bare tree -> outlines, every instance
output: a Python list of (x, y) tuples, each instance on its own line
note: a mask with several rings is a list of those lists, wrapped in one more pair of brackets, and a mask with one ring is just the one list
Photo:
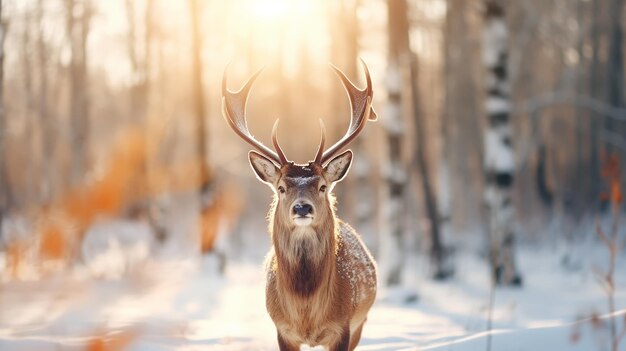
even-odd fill
[[(451, 234), (453, 211), (451, 194), (453, 190), (453, 179), (459, 180), (450, 176), (453, 166), (454, 156), (459, 153), (458, 149), (459, 141), (454, 134), (458, 133), (459, 123), (456, 108), (463, 106), (463, 116), (471, 113), (465, 103), (458, 100), (460, 96), (459, 89), (467, 79), (467, 68), (459, 69), (461, 65), (459, 61), (466, 44), (466, 35), (458, 35), (458, 33), (467, 33), (465, 16), (467, 3), (455, 1), (448, 1), (443, 31), (444, 35), (444, 94), (445, 100), (442, 111), (440, 135), (442, 141), (437, 162), (437, 210), (439, 226), (439, 236), (447, 239)], [(463, 89), (463, 96), (469, 95), (468, 89)]]
[[(480, 163), (480, 148), (482, 144), (481, 126), (476, 121), (482, 114), (479, 98), (479, 86), (476, 73), (481, 67), (479, 54), (476, 48), (476, 41), (479, 37), (479, 30), (472, 19), (474, 12), (472, 2), (460, 1), (448, 1), (444, 33), (444, 60), (445, 99), (441, 123), (442, 143), (437, 172), (438, 190), (437, 194), (441, 224), (440, 229), (443, 238), (449, 238), (453, 227), (459, 228), (479, 224), (480, 211), (475, 205), (482, 197), (478, 189), (481, 183), (480, 168), (475, 166)], [(454, 193), (454, 202), (450, 197)]]
[(453, 273), (441, 238), (439, 208), (433, 186), (429, 164), (426, 155), (428, 154), (424, 120), (424, 115), (420, 107), (420, 97), (418, 63), (418, 58), (416, 54), (411, 55), (410, 69), (411, 95), (415, 133), (415, 148), (414, 153), (415, 163), (419, 172), (424, 201), (426, 212), (430, 222), (429, 228), (431, 245), (430, 250), (430, 255), (433, 266), (433, 278), (440, 280), (450, 277)]
[[(624, 70), (624, 57), (623, 50), (624, 44), (623, 40), (622, 15), (624, 11), (624, 0), (611, 0), (610, 5), (610, 27), (609, 50), (609, 56), (607, 64), (607, 85), (608, 101), (613, 107), (620, 108), (624, 106), (624, 79), (626, 78)], [(606, 118), (605, 127), (610, 131), (616, 130), (617, 122), (610, 118)], [(620, 127), (617, 131), (626, 132), (625, 127)], [(626, 160), (625, 156), (622, 160)]]
[(8, 22), (4, 19), (3, 2), (0, 0), (0, 229), (9, 207), (9, 197), (10, 197), (6, 171), (5, 147), (6, 143), (6, 120), (4, 100), (4, 69), (5, 45), (4, 45), (8, 27)]
[(37, 44), (37, 63), (39, 66), (39, 103), (38, 110), (39, 124), (42, 128), (41, 135), (42, 139), (41, 146), (41, 154), (43, 165), (43, 177), (41, 195), (44, 202), (50, 202), (54, 195), (55, 181), (55, 124), (53, 115), (48, 105), (48, 56), (48, 47), (46, 43), (44, 24), (44, 0), (38, 0), (36, 10), (37, 23), (38, 27)]
[[(133, 73), (133, 83), (130, 89), (130, 107), (131, 121), (138, 127), (145, 131), (143, 142), (144, 156), (139, 167), (136, 189), (141, 199), (133, 209), (139, 213), (149, 214), (151, 189), (150, 188), (148, 143), (149, 137), (149, 110), (151, 63), (154, 16), (154, 0), (146, 0), (144, 4), (142, 22), (144, 26), (143, 31), (143, 38), (139, 38), (140, 33), (136, 16), (136, 1), (126, 0), (125, 4), (128, 27), (127, 38), (127, 50)], [(153, 216), (148, 215), (150, 222), (160, 238), (165, 235)]]
[[(348, 176), (347, 181), (343, 188), (338, 189), (336, 194), (339, 200), (345, 199), (352, 205), (348, 208), (353, 212), (346, 215), (351, 216), (355, 227), (359, 229), (368, 245), (373, 251), (377, 251), (373, 237), (374, 217), (374, 201), (375, 193), (371, 179), (372, 166), (370, 157), (365, 150), (365, 141), (369, 130), (364, 130), (362, 136), (354, 141), (352, 148), (356, 153), (363, 156), (354, 160), (352, 168), (352, 177)], [(337, 62), (349, 77), (358, 77), (357, 64), (359, 58), (360, 44), (359, 40), (360, 30), (357, 11), (361, 5), (361, 0), (353, 0), (351, 1), (338, 1), (332, 14), (335, 33), (332, 37), (333, 41), (333, 62)], [(339, 113), (338, 106), (343, 94), (337, 93), (334, 103), (334, 113)], [(333, 129), (341, 131), (343, 127), (338, 123)]]
[(218, 257), (220, 273), (224, 273), (226, 265), (226, 255), (222, 250), (214, 245), (214, 236), (211, 229), (212, 222), (216, 219), (211, 220), (217, 198), (215, 184), (210, 173), (209, 160), (208, 135), (208, 123), (206, 123), (206, 115), (207, 107), (204, 100), (205, 92), (203, 84), (203, 65), (202, 61), (203, 41), (200, 24), (201, 6), (200, 0), (189, 0), (191, 23), (192, 45), (192, 86), (193, 106), (196, 122), (196, 151), (198, 159), (199, 173), (199, 183), (198, 194), (200, 202), (201, 228), (200, 236), (201, 250), (205, 253), (213, 253)]
[(406, 203), (407, 173), (403, 158), (403, 152), (405, 140), (405, 122), (403, 116), (403, 90), (405, 82), (403, 68), (409, 60), (409, 46), (407, 11), (407, 5), (405, 0), (388, 0), (388, 61), (387, 82), (388, 103), (387, 110), (383, 117), (382, 125), (385, 130), (388, 151), (384, 166), (384, 175), (386, 179), (385, 193), (382, 200), (382, 221), (380, 251), (381, 263), (380, 268), (382, 277), (387, 286), (400, 285), (405, 258), (403, 244), (406, 228)]
[(510, 119), (511, 114), (510, 87), (508, 71), (508, 30), (505, 13), (506, 8), (500, 0), (485, 0), (482, 56), (486, 80), (485, 84), (486, 94), (485, 107), (487, 122), (484, 137), (484, 168), (485, 180), (484, 199), (488, 224), (491, 268), (493, 281), (498, 284), (515, 285), (521, 284), (521, 278), (515, 265), (514, 248), (514, 227), (515, 209), (512, 199), (512, 188), (516, 170), (513, 149), (513, 134)]
[(202, 199), (204, 192), (209, 190), (209, 178), (208, 157), (209, 153), (207, 136), (208, 132), (205, 113), (207, 109), (205, 103), (204, 96), (202, 54), (203, 43), (200, 28), (200, 7), (199, 0), (189, 0), (191, 23), (192, 45), (192, 85), (193, 107), (197, 125), (196, 146), (200, 169), (200, 194)]
[(86, 171), (89, 153), (89, 116), (87, 54), (87, 41), (89, 33), (92, 9), (90, 0), (65, 0), (66, 20), (66, 34), (69, 42), (71, 55), (70, 70), (70, 107), (72, 162), (70, 174), (72, 184), (80, 183)]
[(129, 57), (133, 71), (133, 85), (131, 89), (131, 114), (142, 123), (146, 123), (150, 80), (150, 61), (152, 46), (154, 0), (146, 0), (145, 5), (143, 18), (144, 24), (144, 37), (140, 38), (142, 45), (139, 45), (138, 30), (135, 16), (136, 14), (135, 5), (137, 3), (130, 0), (125, 0), (128, 29), (128, 35), (127, 44)]

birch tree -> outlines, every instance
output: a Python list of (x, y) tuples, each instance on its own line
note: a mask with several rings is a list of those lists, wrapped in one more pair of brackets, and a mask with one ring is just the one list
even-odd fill
[(388, 0), (388, 62), (386, 83), (387, 87), (387, 108), (382, 121), (382, 125), (385, 131), (387, 146), (387, 155), (383, 165), (383, 172), (386, 183), (383, 196), (381, 209), (382, 213), (381, 240), (380, 246), (381, 252), (381, 261), (380, 268), (382, 277), (386, 286), (400, 285), (405, 258), (403, 244), (406, 228), (406, 201), (405, 196), (407, 185), (407, 176), (406, 167), (403, 160), (403, 152), (405, 140), (405, 122), (403, 118), (403, 96), (402, 91), (404, 86), (403, 71), (402, 67), (407, 63), (409, 58), (408, 51), (409, 39), (408, 34), (407, 5), (405, 0)]
[(515, 210), (512, 199), (512, 191), (516, 168), (514, 158), (512, 127), (511, 120), (510, 85), (508, 71), (508, 47), (509, 39), (505, 8), (501, 0), (485, 0), (482, 54), (485, 76), (486, 99), (484, 108), (486, 113), (486, 130), (484, 134), (484, 172), (485, 178), (484, 201), (486, 208), (492, 277), (495, 284), (514, 285), (521, 285), (521, 279), (516, 266), (514, 254), (515, 237), (514, 228)]

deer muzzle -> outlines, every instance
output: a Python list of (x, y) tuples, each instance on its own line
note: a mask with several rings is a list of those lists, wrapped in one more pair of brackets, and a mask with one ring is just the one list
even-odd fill
[(314, 207), (310, 202), (300, 200), (295, 202), (292, 207), (292, 217), (295, 224), (299, 226), (303, 226), (310, 225), (314, 217)]

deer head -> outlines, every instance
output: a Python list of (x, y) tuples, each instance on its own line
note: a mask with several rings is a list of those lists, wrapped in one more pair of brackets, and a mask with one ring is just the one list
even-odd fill
[(279, 221), (291, 229), (300, 226), (316, 226), (333, 218), (333, 200), (330, 192), (334, 185), (345, 177), (350, 167), (353, 155), (351, 150), (341, 151), (351, 143), (363, 129), (367, 120), (376, 120), (377, 116), (371, 106), (373, 94), (371, 79), (366, 64), (361, 60), (365, 69), (367, 86), (361, 91), (340, 70), (331, 65), (331, 67), (341, 80), (350, 100), (352, 114), (348, 130), (342, 138), (329, 148), (325, 150), (325, 127), (320, 119), (321, 138), (315, 158), (306, 164), (297, 164), (288, 160), (279, 144), (277, 134), (278, 120), (274, 123), (272, 134), (273, 150), (264, 145), (253, 136), (248, 129), (245, 111), (248, 95), (254, 82), (261, 72), (260, 70), (253, 75), (239, 91), (233, 92), (227, 89), (227, 75), (224, 75), (222, 85), (222, 112), (229, 126), (243, 139), (255, 149), (249, 152), (249, 162), (258, 179), (272, 188), (277, 198), (274, 216), (279, 216)]

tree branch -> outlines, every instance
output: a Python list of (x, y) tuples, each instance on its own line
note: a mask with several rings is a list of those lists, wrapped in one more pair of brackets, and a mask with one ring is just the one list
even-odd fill
[(588, 96), (564, 92), (550, 92), (534, 97), (521, 104), (517, 105), (512, 112), (515, 114), (531, 114), (545, 108), (552, 107), (559, 105), (572, 105), (578, 107), (587, 109), (618, 121), (626, 121), (626, 108), (617, 108), (601, 101)]

